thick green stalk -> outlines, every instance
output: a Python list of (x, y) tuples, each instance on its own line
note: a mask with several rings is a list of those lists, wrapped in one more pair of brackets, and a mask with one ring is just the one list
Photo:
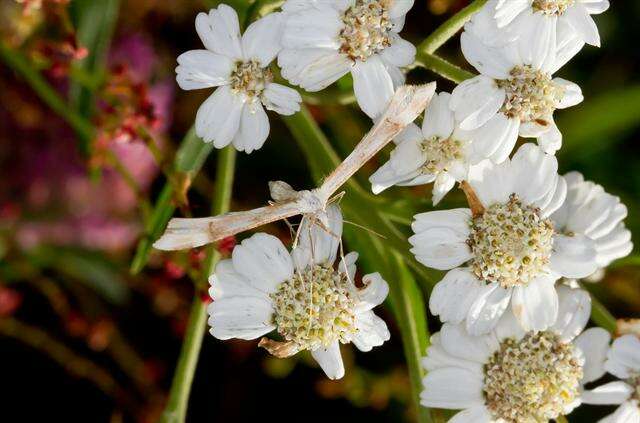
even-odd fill
[(592, 303), (591, 319), (592, 319), (594, 323), (612, 333), (615, 333), (617, 326), (617, 322), (615, 318), (597, 298), (593, 295), (591, 295)]
[[(201, 296), (207, 284), (208, 277), (214, 270), (215, 266), (220, 258), (220, 254), (213, 244), (209, 247), (203, 275), (199, 280), (195, 281), (195, 293), (191, 309), (184, 340), (174, 375), (167, 405), (161, 418), (162, 423), (180, 423), (185, 422), (190, 391), (196, 368), (199, 354), (205, 332), (207, 316), (206, 305)], [(232, 145), (219, 152), (217, 164), (217, 174), (212, 205), (212, 214), (216, 215), (228, 212), (230, 205), (234, 175), (236, 152)]]
[(475, 76), (474, 74), (459, 67), (435, 55), (419, 51), (416, 55), (414, 66), (421, 66), (432, 71), (437, 74), (456, 83), (460, 83)]
[(472, 16), (482, 8), (487, 1), (488, 0), (476, 0), (450, 18), (429, 35), (417, 48), (418, 52), (423, 53), (432, 54), (440, 47), (456, 34)]

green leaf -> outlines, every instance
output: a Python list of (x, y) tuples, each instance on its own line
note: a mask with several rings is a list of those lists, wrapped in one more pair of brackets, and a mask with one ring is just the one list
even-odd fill
[[(82, 74), (92, 80), (98, 81), (103, 79), (106, 65), (107, 55), (117, 20), (119, 7), (119, 0), (74, 0), (69, 7), (75, 28), (79, 45), (88, 49), (88, 56), (74, 65), (74, 68), (80, 69)], [(69, 92), (71, 105), (80, 115), (86, 118), (90, 118), (94, 110), (95, 102), (91, 91), (84, 87), (80, 81), (76, 81), (72, 78)], [(84, 153), (88, 153), (90, 139), (82, 138), (82, 148)]]
[(612, 144), (622, 141), (621, 134), (640, 126), (640, 84), (612, 91), (608, 90), (573, 109), (559, 113), (557, 123), (563, 134), (563, 145), (558, 154), (567, 158), (578, 156), (592, 155), (610, 148)]
[(410, 377), (413, 396), (420, 422), (428, 422), (432, 420), (428, 409), (420, 405), (420, 393), (422, 389), (422, 379), (425, 374), (421, 364), (422, 357), (426, 354), (429, 332), (427, 326), (427, 319), (425, 307), (421, 292), (413, 276), (409, 270), (402, 256), (394, 252), (392, 263), (392, 278), (387, 280), (390, 286), (390, 298), (398, 326), (400, 330)]
[(106, 259), (103, 254), (80, 249), (42, 246), (29, 254), (30, 261), (35, 265), (41, 268), (52, 269), (60, 274), (84, 284), (92, 289), (109, 302), (120, 305), (128, 300), (130, 293), (125, 280), (120, 275), (118, 266)]

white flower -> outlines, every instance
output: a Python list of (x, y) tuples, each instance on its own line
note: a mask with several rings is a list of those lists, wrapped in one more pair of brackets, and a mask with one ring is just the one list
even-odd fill
[(427, 374), (423, 381), (424, 390), (421, 394), (421, 404), (427, 407), (462, 410), (449, 421), (453, 423), (494, 423), (544, 422), (570, 412), (581, 403), (582, 386), (602, 376), (604, 357), (611, 336), (602, 328), (592, 328), (581, 333), (587, 323), (590, 312), (590, 298), (584, 291), (563, 286), (559, 289), (560, 311), (558, 318), (545, 332), (523, 331), (511, 315), (505, 315), (491, 333), (481, 336), (472, 336), (460, 325), (445, 323), (440, 332), (432, 336), (431, 344), (423, 361)]
[(567, 31), (573, 32), (583, 44), (587, 43), (594, 46), (600, 46), (600, 38), (597, 26), (590, 15), (602, 13), (609, 8), (609, 0), (492, 0), (485, 6), (495, 18), (497, 28), (510, 36), (517, 38), (519, 45), (531, 48), (546, 48), (557, 42), (558, 34)]
[(640, 423), (640, 340), (636, 335), (628, 334), (616, 339), (607, 353), (607, 359), (604, 365), (605, 370), (620, 379), (603, 385), (584, 393), (584, 402), (591, 404), (621, 404), (614, 413), (601, 420), (600, 423)]
[(285, 342), (263, 340), (260, 344), (278, 356), (289, 356), (301, 350), (309, 350), (331, 380), (340, 378), (345, 374), (338, 344), (353, 342), (360, 351), (368, 351), (389, 339), (389, 333), (384, 321), (375, 315), (371, 309), (383, 302), (388, 293), (388, 285), (377, 272), (363, 276), (364, 288), (356, 288), (353, 281), (356, 270), (357, 253), (346, 254), (338, 269), (334, 269), (342, 230), (342, 217), (338, 206), (328, 206), (326, 213), (312, 219), (305, 218), (300, 229), (298, 245), (290, 254), (275, 236), (259, 233), (243, 241), (232, 253), (232, 259), (221, 261), (210, 279), (210, 294), (214, 301), (208, 309), (212, 336), (221, 339), (255, 339), (275, 329)]
[(394, 141), (399, 144), (391, 154), (390, 160), (374, 173), (369, 179), (372, 184), (372, 191), (377, 194), (393, 185), (418, 185), (434, 182), (433, 193), (433, 204), (435, 205), (452, 189), (456, 182), (466, 180), (470, 165), (476, 164), (486, 158), (498, 163), (504, 161), (512, 151), (516, 138), (504, 137), (500, 139), (495, 138), (485, 131), (475, 131), (473, 141), (470, 132), (461, 130), (449, 106), (451, 94), (443, 92), (433, 97), (427, 108), (421, 130), (414, 124), (410, 124)]
[(597, 254), (596, 259), (598, 265), (601, 269), (607, 266), (613, 261), (629, 254), (633, 248), (630, 231), (625, 227), (623, 220), (627, 215), (627, 207), (621, 203), (619, 198), (605, 192), (603, 187), (590, 181), (585, 181), (582, 175), (578, 172), (571, 172), (563, 176), (567, 184), (567, 197), (562, 206), (551, 217), (558, 232), (585, 236), (593, 240)]
[(352, 74), (356, 99), (361, 109), (372, 118), (379, 116), (385, 109), (394, 92), (394, 88), (404, 83), (404, 74), (398, 69), (413, 63), (416, 50), (412, 44), (402, 39), (398, 34), (404, 23), (404, 17), (413, 4), (413, 0), (290, 0), (282, 7), (287, 16), (282, 40), (283, 48), (278, 57), (278, 63), (282, 70), (282, 76), (292, 83), (310, 91), (318, 91), (328, 86), (349, 72)]
[(207, 50), (192, 50), (178, 56), (177, 81), (181, 89), (190, 90), (214, 87), (219, 87), (199, 108), (196, 118), (196, 134), (206, 142), (213, 141), (215, 148), (222, 148), (232, 143), (237, 150), (249, 153), (263, 145), (270, 131), (269, 121), (263, 106), (284, 115), (290, 115), (300, 110), (301, 96), (297, 91), (273, 82), (273, 76), (268, 67), (280, 50), (280, 42), (282, 27), (282, 14), (274, 13), (252, 23), (241, 38), (237, 13), (231, 7), (222, 4), (216, 9), (212, 9), (209, 14), (201, 13), (196, 17), (196, 30)]
[(544, 330), (556, 320), (559, 305), (554, 282), (562, 276), (576, 278), (588, 276), (596, 269), (596, 253), (592, 240), (582, 235), (569, 236), (555, 231), (550, 215), (562, 205), (566, 195), (566, 183), (557, 173), (557, 160), (529, 142), (518, 149), (513, 158), (497, 165), (486, 161), (470, 169), (469, 182), (483, 210), (475, 216), (466, 208), (429, 212), (416, 215), (412, 227), (415, 234), (409, 240), (417, 260), (428, 267), (444, 270), (452, 269), (435, 287), (430, 298), (430, 311), (444, 322), (460, 323), (466, 319), (467, 330), (474, 335), (486, 333), (496, 325), (501, 315), (510, 307), (523, 328), (527, 330)]
[(560, 68), (570, 57), (576, 40), (569, 40), (565, 43), (554, 45), (548, 49), (521, 48), (514, 42), (498, 46), (490, 46), (483, 43), (479, 32), (485, 25), (481, 22), (486, 18), (486, 14), (477, 14), (466, 27), (461, 37), (462, 50), (465, 57), (481, 74), (477, 77), (464, 81), (453, 90), (450, 105), (462, 129), (469, 130), (480, 128), (489, 136), (501, 139), (505, 137), (514, 140), (519, 136), (538, 138), (538, 143), (547, 153), (552, 153), (561, 147), (562, 136), (553, 119), (553, 112), (557, 109), (569, 107), (580, 103), (583, 99), (580, 87), (572, 82), (559, 78), (552, 78), (552, 74)]

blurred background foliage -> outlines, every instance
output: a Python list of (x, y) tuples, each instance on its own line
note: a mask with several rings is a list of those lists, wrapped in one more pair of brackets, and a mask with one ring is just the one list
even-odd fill
[[(165, 405), (193, 297), (207, 301), (201, 286), (207, 265), (205, 249), (164, 255), (148, 248), (172, 214), (208, 216), (221, 154), (202, 144), (190, 131), (197, 108), (209, 92), (179, 92), (174, 81), (175, 59), (181, 52), (201, 46), (193, 25), (196, 14), (219, 3), (212, 0), (72, 0), (0, 0), (0, 371), (5, 389), (4, 414), (26, 422), (45, 417), (70, 421), (115, 422), (156, 422)], [(423, 268), (405, 254), (408, 225), (414, 213), (430, 209), (429, 187), (393, 188), (377, 199), (368, 193), (367, 177), (387, 158), (388, 148), (364, 167), (347, 187), (343, 204), (347, 221), (345, 232), (347, 249), (360, 251), (364, 271), (381, 271), (393, 289), (382, 315), (392, 330), (392, 341), (366, 355), (345, 347), (346, 378), (329, 382), (306, 355), (280, 361), (257, 349), (256, 342), (204, 340), (189, 406), (189, 421), (248, 421), (260, 418), (311, 422), (339, 416), (340, 420), (411, 421), (429, 419), (409, 405), (419, 384), (418, 362), (428, 340), (423, 301), (440, 274)], [(586, 102), (556, 115), (565, 139), (559, 158), (562, 172), (577, 170), (620, 197), (630, 210), (626, 222), (637, 240), (640, 233), (640, 54), (639, 1), (622, 0), (597, 19), (603, 41), (600, 49), (586, 47), (559, 75), (580, 84)], [(309, 112), (280, 120), (271, 118), (272, 134), (262, 150), (237, 157), (231, 210), (241, 210), (263, 205), (268, 198), (267, 180), (285, 180), (297, 188), (309, 188), (354, 147), (371, 124), (353, 104), (347, 77), (321, 95), (305, 96)], [(587, 286), (617, 318), (640, 315), (640, 257), (636, 248), (631, 256), (613, 264), (600, 283)], [(468, 0), (416, 0), (403, 34), (417, 45), (444, 21), (467, 5)], [(264, 12), (274, 1), (229, 0), (245, 18)], [(439, 90), (452, 90), (454, 84), (421, 67), (409, 72), (409, 82), (438, 81)], [(455, 36), (438, 51), (439, 56), (468, 69)], [(573, 421), (593, 421), (603, 411), (587, 408), (569, 417)], [(462, 193), (453, 192), (443, 201), (442, 209), (464, 205)], [(290, 243), (288, 226), (279, 224), (263, 228)], [(227, 240), (216, 247), (226, 255), (235, 241)], [(438, 330), (437, 319), (428, 318), (432, 333)]]

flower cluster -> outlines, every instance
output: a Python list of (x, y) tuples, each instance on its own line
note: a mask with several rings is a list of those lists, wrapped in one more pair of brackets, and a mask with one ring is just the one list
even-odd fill
[(342, 215), (338, 206), (332, 204), (324, 214), (304, 218), (299, 229), (300, 238), (290, 254), (280, 240), (268, 234), (258, 233), (245, 240), (233, 250), (231, 259), (219, 262), (210, 281), (210, 294), (213, 300), (208, 309), (212, 336), (221, 339), (255, 339), (275, 330), (282, 341), (263, 338), (259, 344), (277, 357), (288, 357), (302, 350), (309, 350), (330, 379), (337, 379), (345, 375), (339, 347), (340, 343), (353, 343), (362, 351), (368, 351), (388, 340), (390, 335), (385, 322), (373, 313), (372, 308), (382, 303), (388, 294), (388, 286), (378, 273), (365, 275), (362, 279), (363, 287), (356, 287), (355, 280), (357, 253), (350, 253), (341, 257), (339, 265), (335, 267), (342, 231)]
[[(395, 137), (391, 158), (370, 177), (374, 194), (396, 185), (433, 184), (432, 199), (435, 206), (459, 182), (470, 207), (416, 214), (409, 240), (418, 263), (447, 272), (429, 297), (429, 310), (445, 324), (433, 337), (423, 364), (427, 371), (421, 400), (428, 407), (462, 410), (451, 422), (544, 422), (568, 413), (582, 403), (622, 404), (607, 422), (638, 422), (640, 394), (640, 341), (633, 334), (616, 339), (609, 351), (610, 334), (601, 328), (585, 329), (591, 310), (591, 299), (576, 281), (593, 275), (632, 250), (630, 235), (623, 222), (628, 210), (617, 198), (575, 171), (560, 176), (555, 152), (562, 146), (562, 135), (554, 120), (554, 112), (582, 102), (580, 86), (553, 75), (587, 44), (599, 46), (599, 34), (591, 15), (607, 10), (607, 0), (490, 0), (466, 23), (461, 38), (462, 53), (479, 75), (460, 83), (452, 92), (435, 94), (426, 108), (421, 124), (410, 123)], [(416, 49), (399, 35), (413, 0), (288, 0), (281, 9), (251, 24), (241, 38), (236, 12), (224, 5), (196, 18), (196, 28), (207, 50), (189, 51), (178, 58), (177, 81), (185, 89), (220, 87), (201, 107), (196, 118), (196, 133), (219, 148), (231, 144), (248, 153), (262, 146), (270, 127), (262, 106), (285, 115), (297, 112), (301, 98), (295, 90), (273, 82), (278, 77), (268, 66), (276, 57), (282, 78), (308, 91), (320, 91), (350, 72), (357, 104), (378, 125), (405, 79), (402, 69), (415, 61)], [(275, 331), (279, 339), (262, 338), (259, 345), (280, 358), (308, 349), (331, 379), (344, 375), (338, 344), (353, 343), (364, 352), (390, 339), (386, 324), (370, 310), (384, 301), (389, 287), (378, 273), (362, 277), (363, 288), (354, 281), (356, 253), (341, 255), (342, 214), (337, 206), (321, 196), (322, 190), (296, 192), (282, 182), (271, 186), (275, 203), (297, 202), (304, 216), (290, 254), (277, 238), (259, 232), (235, 247), (231, 259), (220, 262), (210, 280), (209, 325), (215, 338), (254, 339)], [(228, 218), (182, 219), (169, 227), (171, 234), (156, 244), (157, 248), (174, 249), (215, 241), (223, 221), (240, 228), (238, 214)], [(622, 380), (590, 390), (584, 387), (604, 375), (605, 369)], [(537, 139), (515, 149), (518, 137)], [(245, 213), (252, 220), (265, 209)]]

